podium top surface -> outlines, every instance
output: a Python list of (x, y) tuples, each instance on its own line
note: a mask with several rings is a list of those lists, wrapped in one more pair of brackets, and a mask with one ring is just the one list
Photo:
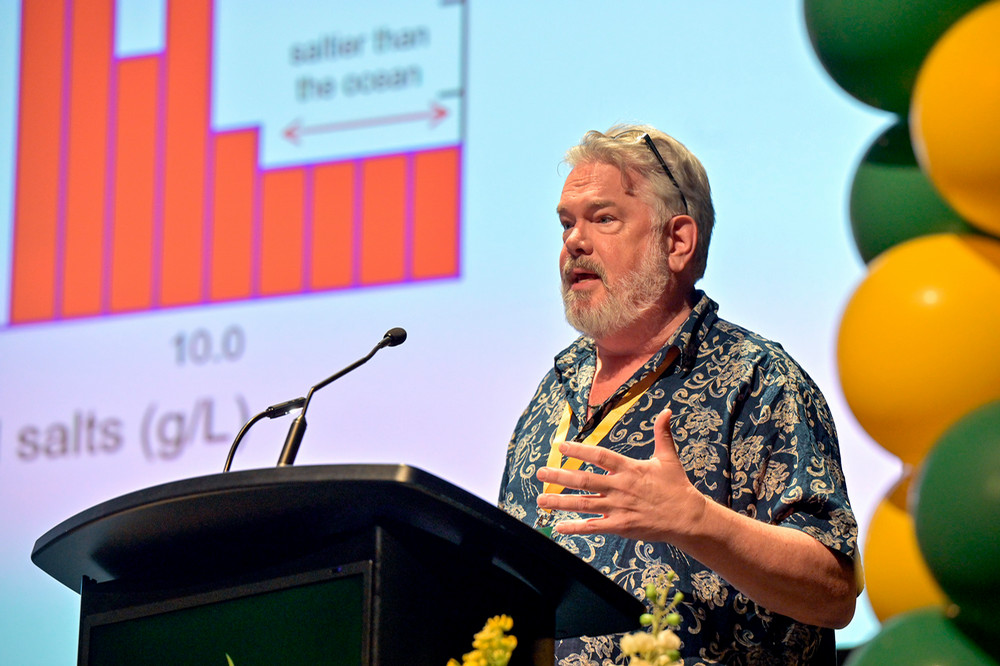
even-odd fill
[(95, 505), (57, 525), (36, 541), (31, 560), (55, 579), (78, 592), (83, 576), (98, 581), (141, 579), (152, 570), (163, 576), (182, 576), (196, 566), (203, 573), (232, 565), (234, 554), (278, 544), (307, 543), (387, 521), (406, 525), (461, 547), (472, 547), (555, 603), (557, 637), (633, 630), (644, 607), (640, 602), (596, 570), (549, 539), (485, 501), (427, 472), (405, 465), (326, 465), (259, 469), (198, 477), (147, 488)]

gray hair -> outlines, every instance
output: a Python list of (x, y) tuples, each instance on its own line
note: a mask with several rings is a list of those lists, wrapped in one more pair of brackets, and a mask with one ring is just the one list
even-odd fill
[[(580, 164), (594, 162), (610, 164), (619, 167), (626, 189), (631, 190), (636, 187), (636, 175), (648, 181), (653, 198), (652, 205), (658, 218), (655, 223), (656, 231), (661, 234), (666, 224), (673, 216), (685, 213), (684, 199), (687, 204), (687, 213), (695, 220), (698, 233), (697, 243), (692, 261), (692, 273), (696, 281), (704, 275), (714, 220), (714, 210), (708, 178), (703, 165), (682, 143), (649, 125), (614, 125), (605, 134), (595, 130), (587, 132), (579, 144), (568, 150), (564, 161), (573, 169)], [(648, 133), (677, 182), (676, 187), (642, 138)]]

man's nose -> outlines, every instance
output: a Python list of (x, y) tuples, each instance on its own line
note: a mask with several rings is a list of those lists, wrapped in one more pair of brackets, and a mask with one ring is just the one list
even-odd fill
[(572, 257), (591, 254), (593, 249), (592, 243), (585, 229), (585, 223), (577, 222), (574, 226), (567, 230), (564, 236), (564, 243), (567, 253)]

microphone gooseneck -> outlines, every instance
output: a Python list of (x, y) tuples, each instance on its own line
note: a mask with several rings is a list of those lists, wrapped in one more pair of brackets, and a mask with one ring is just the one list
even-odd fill
[(229, 451), (224, 465), (223, 472), (225, 473), (230, 471), (233, 460), (238, 447), (243, 438), (253, 425), (264, 418), (272, 419), (277, 418), (303, 406), (305, 402), (305, 397), (300, 397), (295, 399), (272, 405), (267, 408), (246, 422), (237, 435), (233, 442)]
[(314, 393), (367, 362), (382, 348), (397, 346), (406, 340), (407, 334), (404, 329), (396, 327), (389, 330), (370, 352), (362, 358), (312, 387), (307, 394), (302, 405), (301, 410), (290, 426), (277, 466), (289, 466), (293, 464), (306, 429), (307, 423), (305, 417), (310, 401)]

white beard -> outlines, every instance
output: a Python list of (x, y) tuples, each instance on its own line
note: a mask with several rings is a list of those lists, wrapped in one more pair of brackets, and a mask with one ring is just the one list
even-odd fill
[[(562, 294), (566, 317), (569, 324), (582, 333), (596, 339), (619, 333), (634, 323), (660, 301), (673, 277), (668, 268), (666, 259), (657, 242), (651, 240), (639, 266), (616, 280), (614, 284), (609, 284), (603, 266), (584, 255), (569, 259), (562, 265)], [(573, 268), (581, 268), (598, 276), (603, 284), (605, 293), (603, 300), (592, 304), (596, 294), (571, 291), (571, 277)]]

